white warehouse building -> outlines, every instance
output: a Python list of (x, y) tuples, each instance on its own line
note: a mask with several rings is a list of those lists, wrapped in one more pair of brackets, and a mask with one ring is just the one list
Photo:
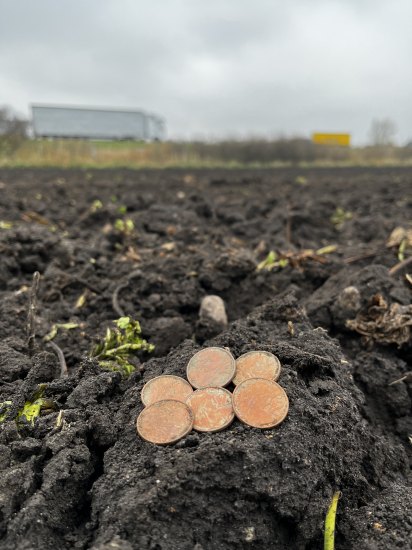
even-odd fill
[(131, 110), (81, 107), (35, 104), (31, 106), (33, 133), (35, 137), (44, 138), (90, 139), (103, 140), (144, 140), (148, 141), (163, 140), (165, 136), (165, 122), (161, 117), (141, 111)]

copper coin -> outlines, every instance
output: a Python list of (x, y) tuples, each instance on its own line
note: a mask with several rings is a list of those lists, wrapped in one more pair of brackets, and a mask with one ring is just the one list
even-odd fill
[(144, 405), (148, 406), (158, 401), (167, 400), (176, 400), (185, 403), (190, 394), (193, 393), (193, 389), (187, 381), (180, 377), (172, 375), (162, 375), (149, 380), (143, 387), (141, 394), (141, 398)]
[(240, 356), (236, 361), (236, 372), (233, 382), (237, 386), (246, 379), (255, 378), (262, 378), (275, 381), (279, 378), (281, 367), (279, 359), (271, 353), (266, 351), (251, 351)]
[(228, 390), (218, 387), (208, 387), (197, 390), (188, 397), (187, 403), (192, 410), (194, 415), (194, 419), (193, 428), (198, 431), (203, 432), (214, 432), (222, 430), (231, 424), (234, 418), (234, 413), (232, 403), (232, 395)]
[(287, 415), (289, 407), (289, 401), (286, 393), (280, 385), (271, 380), (261, 379), (256, 378), (246, 380), (237, 386), (233, 393), (233, 405), (236, 416), (247, 425), (258, 428), (271, 428), (281, 423)]
[(234, 376), (236, 367), (234, 358), (229, 351), (223, 348), (215, 347), (208, 347), (198, 352), (192, 357), (187, 366), (187, 377), (191, 385), (196, 388), (211, 387), (223, 387), (230, 383)]
[(162, 445), (168, 444), (176, 442), (188, 434), (192, 429), (194, 416), (190, 408), (184, 402), (173, 400), (164, 400), (156, 402), (149, 406), (143, 409), (137, 419), (137, 430), (140, 436), (145, 440), (152, 443)]

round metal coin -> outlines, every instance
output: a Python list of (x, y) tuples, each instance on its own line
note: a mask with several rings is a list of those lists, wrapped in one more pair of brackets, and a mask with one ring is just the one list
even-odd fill
[(187, 403), (192, 410), (194, 415), (194, 419), (193, 428), (198, 431), (203, 432), (214, 432), (222, 430), (231, 424), (234, 418), (234, 413), (232, 403), (232, 395), (228, 390), (218, 387), (208, 387), (197, 390), (188, 397)]
[(143, 387), (141, 394), (141, 398), (144, 405), (148, 406), (156, 402), (166, 400), (176, 400), (185, 403), (190, 394), (193, 393), (193, 389), (187, 381), (180, 377), (172, 375), (162, 375), (149, 380)]
[(233, 382), (237, 386), (246, 379), (255, 378), (262, 378), (275, 381), (279, 378), (281, 367), (279, 359), (271, 353), (266, 351), (251, 351), (240, 356), (236, 361), (236, 372)]
[(192, 429), (194, 416), (190, 408), (184, 403), (174, 400), (166, 400), (156, 402), (142, 410), (137, 419), (137, 430), (139, 435), (145, 440), (152, 443), (162, 445), (168, 444), (176, 442), (188, 434)]
[(236, 416), (243, 422), (251, 427), (262, 428), (271, 428), (279, 424), (286, 418), (289, 407), (289, 401), (286, 393), (280, 385), (271, 380), (261, 379), (256, 378), (246, 380), (237, 386), (233, 393), (233, 405)]
[(229, 351), (223, 348), (215, 347), (208, 347), (196, 353), (190, 360), (187, 366), (187, 377), (191, 385), (196, 388), (211, 387), (223, 387), (230, 383), (234, 376), (236, 367), (234, 358)]

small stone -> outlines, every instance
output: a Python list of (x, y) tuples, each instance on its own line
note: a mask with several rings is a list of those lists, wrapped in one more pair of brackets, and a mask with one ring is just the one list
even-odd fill
[(121, 539), (117, 534), (112, 540), (106, 543), (103, 543), (96, 546), (93, 546), (91, 550), (132, 550), (132, 545), (127, 541), (123, 539)]
[(201, 304), (199, 313), (199, 317), (201, 321), (206, 320), (212, 321), (223, 328), (227, 326), (228, 322), (225, 305), (224, 301), (219, 296), (215, 295), (208, 295), (203, 298)]
[(255, 528), (252, 526), (245, 528), (245, 541), (248, 542), (252, 542), (255, 538)]
[(338, 298), (338, 304), (342, 309), (346, 311), (355, 313), (359, 311), (361, 307), (361, 299), (359, 290), (354, 286), (349, 286), (344, 288), (342, 292)]
[(151, 305), (155, 305), (160, 303), (162, 298), (161, 299), (161, 295), (157, 293), (152, 293), (154, 294), (149, 295), (147, 299), (147, 300)]
[(199, 319), (196, 325), (196, 335), (199, 341), (204, 341), (215, 336), (225, 330), (228, 324), (227, 316), (224, 302), (218, 295), (208, 295), (202, 300), (199, 312)]

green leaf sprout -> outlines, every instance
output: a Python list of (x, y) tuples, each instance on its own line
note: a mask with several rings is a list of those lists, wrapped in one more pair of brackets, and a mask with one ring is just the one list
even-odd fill
[(133, 232), (135, 227), (133, 222), (131, 219), (127, 218), (125, 219), (116, 219), (115, 223), (114, 224), (114, 228), (125, 235), (129, 235)]
[(116, 328), (113, 330), (108, 328), (104, 339), (100, 342), (92, 349), (91, 356), (97, 358), (101, 367), (115, 371), (119, 371), (126, 376), (130, 375), (135, 370), (135, 366), (129, 362), (129, 357), (139, 351), (153, 352), (154, 346), (141, 337), (141, 330), (140, 323), (128, 317), (122, 317), (114, 321)]
[[(40, 414), (41, 411), (46, 411), (50, 412), (56, 408), (54, 401), (43, 397), (46, 388), (46, 384), (40, 384), (37, 390), (31, 399), (25, 402), (22, 408), (17, 412), (16, 422), (18, 427), (28, 423), (33, 426), (36, 419)], [(6, 401), (0, 404), (0, 422), (4, 421), (12, 405), (12, 401)]]
[(341, 207), (337, 207), (335, 211), (332, 215), (330, 219), (330, 220), (334, 226), (335, 225), (338, 229), (339, 228), (343, 225), (345, 221), (352, 219), (353, 215), (351, 211), (346, 211)]
[(5, 401), (0, 403), (0, 422), (3, 422), (5, 419), (9, 409), (11, 407), (12, 403), (12, 401)]
[(271, 250), (263, 261), (260, 262), (257, 266), (257, 271), (267, 270), (269, 271), (273, 269), (278, 267), (283, 268), (289, 264), (289, 260), (286, 258), (279, 258), (277, 253), (275, 251)]

